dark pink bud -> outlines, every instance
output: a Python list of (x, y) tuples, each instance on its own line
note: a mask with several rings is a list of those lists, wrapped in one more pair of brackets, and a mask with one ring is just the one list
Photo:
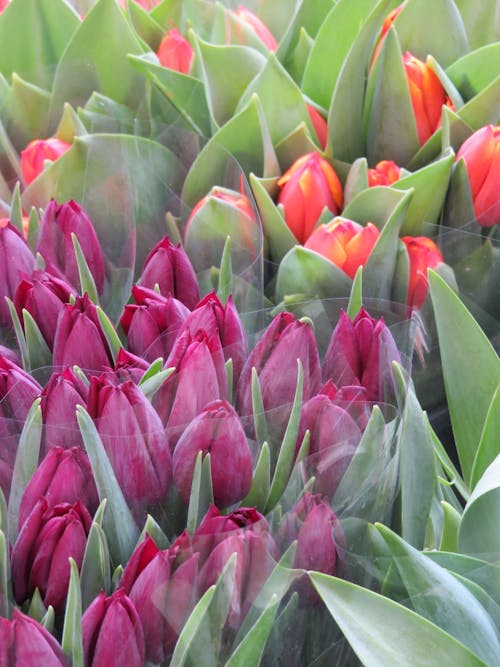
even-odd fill
[(61, 647), (54, 637), (37, 621), (14, 608), (12, 619), (0, 618), (0, 666), (5, 667), (28, 667), (36, 665), (43, 665), (43, 667), (69, 667), (71, 661), (63, 652)]
[(0, 226), (0, 325), (11, 328), (12, 324), (10, 312), (4, 297), (6, 296), (13, 299), (16, 288), (19, 282), (27, 276), (31, 275), (34, 268), (34, 257), (23, 237), (15, 227), (6, 219), (0, 219)]
[(133, 354), (121, 347), (116, 356), (115, 365), (115, 372), (121, 381), (131, 380), (135, 383), (138, 384), (150, 364), (141, 357)]

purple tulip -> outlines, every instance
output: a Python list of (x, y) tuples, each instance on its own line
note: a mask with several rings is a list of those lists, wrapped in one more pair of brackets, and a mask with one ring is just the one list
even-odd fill
[(338, 322), (332, 334), (330, 341), (323, 363), (323, 375), (324, 381), (330, 379), (339, 387), (350, 385), (360, 384), (366, 388), (368, 401), (384, 402), (387, 390), (392, 397), (391, 385), (392, 379), (391, 363), (395, 361), (402, 362), (395, 342), (383, 319), (374, 320), (363, 307), (352, 321), (346, 313), (342, 311)]
[(82, 618), (82, 634), (84, 661), (86, 667), (142, 667), (144, 663), (145, 655), (144, 635), (139, 617), (134, 605), (123, 590), (119, 588), (111, 596), (107, 597), (104, 592), (100, 593), (86, 610)]
[(20, 281), (31, 274), (34, 268), (34, 257), (23, 237), (15, 227), (7, 219), (0, 219), (0, 294), (2, 295), (0, 299), (0, 326), (12, 327), (12, 322), (10, 312), (4, 297), (6, 296), (13, 299), (16, 288)]
[(121, 384), (115, 374), (109, 372), (91, 378), (87, 409), (94, 421), (118, 481), (126, 499), (136, 519), (140, 522), (144, 520), (146, 511), (149, 506), (164, 504), (169, 487), (171, 475), (171, 456), (169, 447), (160, 418), (143, 393), (131, 380)]
[(40, 227), (36, 250), (42, 255), (48, 268), (49, 272), (65, 280), (75, 288), (80, 285), (78, 268), (71, 233), (75, 234), (81, 247), (99, 293), (103, 292), (104, 282), (104, 260), (101, 248), (92, 222), (82, 207), (72, 199), (60, 205), (53, 198), (47, 206), (40, 222)]
[(252, 481), (252, 455), (242, 425), (236, 412), (227, 401), (218, 400), (207, 404), (200, 414), (189, 424), (176, 444), (173, 454), (173, 480), (183, 500), (188, 504), (197, 454), (201, 451), (203, 455), (210, 454), (210, 461), (214, 501), (217, 506), (224, 507), (236, 503), (248, 494)]
[(44, 497), (49, 508), (62, 503), (76, 503), (79, 499), (92, 516), (98, 507), (98, 495), (90, 463), (86, 454), (80, 447), (74, 447), (70, 449), (55, 447), (45, 457), (29, 482), (22, 496), (19, 513), (19, 527), (20, 529), (40, 498)]
[(70, 565), (68, 559), (72, 557), (80, 569), (82, 563), (88, 534), (90, 530), (92, 519), (88, 511), (79, 500), (75, 504), (63, 503), (49, 508), (46, 498), (40, 498), (23, 524), (13, 549), (11, 563), (13, 590), (16, 601), (20, 604), (31, 597), (37, 587), (46, 606), (52, 605), (57, 613), (63, 611), (66, 599), (70, 576)]
[(129, 351), (151, 362), (160, 357), (166, 359), (172, 348), (177, 336), (190, 311), (179, 301), (172, 297), (165, 297), (143, 287), (134, 286), (132, 291), (136, 304), (126, 305), (120, 320), (120, 324), (127, 338), (127, 344)]
[(114, 369), (116, 374), (122, 382), (130, 380), (137, 384), (140, 382), (145, 372), (149, 368), (150, 364), (142, 358), (122, 348), (121, 347), (116, 356), (115, 365)]
[(37, 621), (14, 608), (12, 619), (0, 618), (0, 667), (30, 667), (36, 665), (43, 665), (43, 667), (69, 667), (71, 661), (63, 652), (61, 647), (54, 637)]
[(154, 289), (155, 285), (159, 287), (161, 294), (165, 296), (171, 296), (179, 300), (189, 309), (194, 308), (198, 302), (200, 297), (198, 283), (194, 269), (181, 244), (174, 246), (166, 236), (156, 244), (146, 258), (139, 284), (143, 287)]

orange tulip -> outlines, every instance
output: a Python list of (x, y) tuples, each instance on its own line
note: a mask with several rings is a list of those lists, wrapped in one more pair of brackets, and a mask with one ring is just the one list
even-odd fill
[(184, 74), (188, 74), (190, 70), (194, 54), (194, 50), (188, 41), (180, 33), (176, 28), (171, 28), (163, 38), (157, 51), (157, 55), (161, 65), (165, 67), (179, 72)]
[(368, 183), (369, 187), (378, 186), (389, 186), (400, 178), (400, 167), (395, 162), (388, 160), (384, 160), (377, 163), (375, 167), (368, 169)]
[(349, 277), (353, 279), (358, 267), (365, 264), (380, 234), (378, 228), (370, 222), (364, 227), (360, 224), (350, 220), (337, 217), (329, 223), (321, 225), (311, 234), (304, 247), (315, 251), (328, 259), (346, 273)]
[(372, 68), (379, 54), (385, 40), (387, 34), (389, 30), (394, 23), (395, 20), (403, 8), (404, 4), (403, 3), (394, 9), (385, 17), (375, 48), (372, 58), (370, 69)]
[(20, 165), (22, 174), (27, 185), (28, 185), (42, 172), (46, 161), (55, 161), (68, 150), (71, 148), (71, 144), (60, 140), (56, 138), (50, 138), (48, 139), (39, 139), (31, 141), (21, 153), (20, 160)]
[(327, 124), (323, 116), (311, 105), (307, 104), (306, 107), (321, 148), (325, 149), (327, 143), (328, 133), (328, 129)]
[(407, 300), (407, 304), (413, 309), (420, 309), (424, 304), (429, 288), (427, 273), (427, 268), (434, 268), (443, 261), (443, 257), (438, 247), (430, 238), (424, 237), (415, 237), (407, 236), (402, 238), (407, 250), (409, 259), (409, 282)]
[(342, 186), (332, 166), (315, 151), (298, 158), (278, 181), (280, 191), (277, 202), (284, 206), (285, 221), (299, 243), (303, 243), (309, 238), (322, 211), (326, 206), (335, 215), (339, 213), (343, 204), (343, 195)]
[(251, 11), (245, 7), (240, 5), (234, 13), (236, 17), (246, 24), (247, 26), (251, 28), (268, 49), (273, 52), (277, 50), (278, 46), (277, 41), (269, 29), (260, 18)]

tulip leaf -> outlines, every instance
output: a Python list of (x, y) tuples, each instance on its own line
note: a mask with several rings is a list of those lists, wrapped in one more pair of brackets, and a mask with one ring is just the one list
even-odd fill
[(261, 447), (255, 468), (253, 472), (252, 486), (248, 494), (241, 503), (242, 506), (256, 506), (259, 510), (264, 511), (270, 488), (271, 462), (270, 449), (268, 443), (264, 441)]
[(83, 406), (79, 405), (76, 410), (78, 422), (84, 443), (91, 465), (100, 499), (107, 498), (106, 513), (104, 521), (104, 528), (108, 541), (110, 552), (114, 563), (126, 563), (134, 548), (139, 532), (122, 492), (98, 432), (90, 416)]
[[(452, 169), (448, 195), (447, 197), (443, 214), (443, 224), (448, 227), (461, 229), (475, 219), (475, 215), (469, 180), (465, 161), (462, 157), (454, 165)], [(462, 235), (459, 233), (449, 237), (453, 240), (447, 244), (452, 247), (448, 249), (447, 256), (452, 258), (453, 262), (468, 256), (473, 248), (480, 245), (481, 241), (479, 236), (475, 239), (469, 235)]]
[[(207, 590), (201, 598), (186, 622), (182, 631), (176, 643), (175, 650), (170, 663), (170, 667), (183, 667), (189, 664), (189, 652), (191, 645), (195, 638), (200, 626), (203, 622), (206, 613), (213, 599), (215, 592), (215, 585), (207, 589)], [(202, 654), (198, 657), (202, 658)]]
[(266, 416), (258, 374), (255, 366), (252, 370), (251, 388), (252, 394), (252, 407), (253, 423), (257, 442), (262, 448), (264, 442), (268, 440), (268, 428)]
[(6, 499), (1, 486), (0, 487), (0, 530), (8, 537), (8, 512)]
[(498, 63), (500, 60), (500, 42), (486, 45), (465, 55), (454, 62), (446, 69), (446, 73), (466, 100), (471, 99), (492, 82), (498, 75)]
[(304, 73), (305, 67), (309, 57), (314, 40), (303, 26), (300, 26), (299, 35), (296, 43), (293, 49), (287, 54), (286, 58), (282, 61), (285, 68), (296, 83), (300, 84)]
[(227, 393), (229, 402), (233, 403), (233, 386), (234, 370), (232, 357), (225, 362), (227, 382)]
[(157, 374), (152, 375), (144, 380), (144, 375), (141, 379), (139, 386), (141, 390), (147, 398), (151, 401), (154, 395), (175, 370), (174, 368), (168, 368), (155, 373)]
[(439, 342), (446, 392), (453, 432), (459, 459), (465, 481), (469, 483), (484, 424), (493, 396), (497, 389), (500, 378), (500, 361), (493, 347), (477, 323), (449, 286), (434, 271), (429, 271), (430, 288)]
[(360, 660), (371, 667), (385, 667), (392, 664), (396, 664), (401, 667), (430, 667), (435, 665), (438, 655), (440, 667), (454, 667), (458, 664), (470, 667), (486, 667), (485, 663), (465, 646), (443, 630), (426, 619), (396, 602), (355, 584), (319, 573), (309, 573), (310, 579), (323, 600), (328, 610), (344, 634)]
[(163, 370), (163, 357), (159, 357), (151, 363), (149, 367), (144, 373), (139, 381), (138, 386), (140, 387), (150, 379), (154, 377), (155, 375)]
[(500, 75), (487, 86), (458, 110), (457, 115), (473, 128), (478, 129), (483, 126), (491, 123), (495, 125), (500, 115)]
[(498, 36), (500, 32), (500, 19), (498, 13), (498, 5), (497, 0), (483, 0), (479, 4), (473, 0), (454, 0), (461, 14), (467, 33), (471, 48), (477, 48), (485, 44), (498, 41)]
[(470, 488), (474, 488), (486, 469), (494, 460), (500, 452), (500, 447), (498, 439), (498, 435), (500, 432), (500, 383), (493, 396), (485, 419), (480, 441), (478, 446), (471, 473)]
[(118, 354), (122, 346), (120, 339), (110, 319), (103, 309), (97, 305), (96, 308), (97, 315), (110, 350), (114, 361), (115, 361)]
[(146, 535), (148, 535), (152, 538), (159, 549), (167, 549), (170, 545), (170, 541), (156, 521), (150, 514), (148, 514), (142, 532), (138, 539), (137, 546), (145, 539)]
[(82, 639), (82, 627), (81, 623), (82, 615), (82, 598), (80, 586), (80, 580), (77, 565), (73, 558), (70, 558), (70, 578), (64, 619), (64, 623), (61, 646), (64, 652), (71, 658), (73, 667), (84, 667), (84, 659)]
[(2, 101), (2, 114), (6, 130), (15, 148), (20, 152), (35, 137), (47, 136), (48, 130), (48, 113), (50, 101), (50, 93), (43, 89), (24, 80), (14, 72), (12, 78), (12, 84)]
[(111, 581), (109, 552), (106, 537), (101, 525), (94, 520), (88, 536), (81, 569), (81, 601), (84, 611), (102, 590), (109, 594), (111, 586)]
[[(27, 242), (31, 250), (34, 251), (38, 234), (40, 223), (39, 216), (35, 208), (33, 206), (30, 212), (28, 226)], [(35, 269), (36, 267), (36, 260), (35, 262)]]
[(165, 32), (164, 28), (139, 4), (134, 1), (127, 0), (127, 11), (131, 24), (142, 40), (146, 43), (156, 52), (158, 49)]
[(210, 455), (208, 452), (204, 457), (202, 451), (199, 451), (197, 455), (193, 474), (186, 525), (186, 528), (190, 534), (193, 534), (201, 519), (205, 514), (210, 504), (214, 502), (210, 461)]
[(267, 640), (272, 629), (279, 605), (279, 600), (277, 596), (273, 595), (270, 602), (262, 612), (260, 616), (253, 626), (249, 629), (246, 635), (225, 663), (225, 667), (239, 667), (242, 665), (259, 665), (264, 651)]
[(363, 191), (369, 187), (368, 180), (368, 164), (365, 157), (360, 157), (353, 162), (348, 172), (344, 186), (344, 211), (352, 200)]
[(39, 622), (46, 614), (48, 610), (45, 606), (38, 587), (36, 587), (32, 596), (29, 602), (28, 611), (28, 615), (32, 618)]
[(22, 313), (24, 326), (26, 345), (29, 357), (29, 366), (31, 372), (46, 368), (48, 375), (50, 375), (51, 367), (52, 354), (35, 320), (27, 310), (23, 309)]
[(458, 532), (461, 519), (461, 514), (451, 505), (445, 501), (441, 501), (441, 505), (443, 510), (443, 528), (439, 548), (441, 551), (456, 552), (458, 551)]
[(275, 145), (276, 154), (281, 165), (290, 165), (305, 154), (312, 152), (317, 152), (322, 149), (318, 147), (313, 138), (316, 134), (310, 131), (305, 122), (301, 121), (292, 132), (287, 135)]
[(92, 273), (89, 267), (80, 244), (76, 235), (72, 231), (71, 236), (78, 269), (80, 284), (81, 296), (87, 293), (90, 299), (95, 305), (99, 305), (98, 293)]
[(40, 405), (40, 396), (33, 403), (26, 417), (19, 441), (13, 471), (8, 505), (9, 525), (8, 536), (12, 545), (17, 538), (19, 527), (19, 511), (22, 497), (31, 478), (38, 467), (39, 456), (42, 433), (42, 415)]
[(11, 317), (18, 346), (20, 351), (22, 364), (24, 370), (30, 373), (30, 358), (25, 336), (17, 312), (13, 303), (9, 297), (4, 297), (8, 305)]
[(24, 182), (24, 179), (20, 167), (20, 160), (4, 127), (2, 122), (0, 120), (0, 154), (2, 158), (3, 167), (0, 181), (2, 189), (6, 193), (3, 198), (6, 202), (10, 196), (10, 188), (6, 180), (10, 178), (7, 174), (19, 181)]
[(0, 613), (3, 618), (10, 618), (13, 599), (11, 587), (10, 560), (10, 551), (8, 542), (4, 531), (0, 529)]
[[(225, 241), (220, 263), (218, 282), (217, 295), (221, 302), (225, 304), (233, 290), (233, 276), (231, 256), (231, 236), (228, 235)], [(228, 396), (232, 394), (228, 392)]]
[(52, 634), (54, 630), (55, 616), (54, 608), (50, 604), (48, 608), (42, 619), (41, 617), (40, 623), (46, 630)]

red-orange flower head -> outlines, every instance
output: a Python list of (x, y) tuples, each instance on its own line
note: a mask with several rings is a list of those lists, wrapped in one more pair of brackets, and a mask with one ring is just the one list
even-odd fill
[(465, 141), (458, 152), (456, 157), (457, 161), (463, 158), (467, 169), (476, 218), (479, 223), (484, 226), (492, 226), (500, 223), (500, 126), (488, 125), (481, 128)]
[(369, 168), (367, 174), (369, 187), (378, 186), (389, 186), (400, 178), (401, 169), (395, 162), (388, 160), (379, 161), (374, 168)]
[(185, 74), (189, 73), (194, 55), (194, 51), (188, 40), (184, 38), (176, 28), (172, 28), (164, 36), (157, 51), (157, 55), (161, 65), (165, 67), (179, 72)]
[(22, 174), (27, 185), (28, 185), (42, 172), (46, 161), (55, 161), (68, 150), (72, 145), (53, 137), (48, 139), (38, 139), (31, 141), (21, 153), (20, 160), (20, 165)]
[(260, 18), (244, 6), (240, 5), (234, 13), (238, 19), (239, 19), (252, 29), (259, 38), (268, 49), (268, 50), (273, 52), (277, 50), (278, 46), (277, 41), (269, 29)]
[(212, 198), (219, 199), (236, 208), (251, 219), (255, 219), (255, 215), (251, 205), (248, 199), (245, 195), (236, 193), (236, 191), (232, 191), (218, 186), (214, 186), (207, 195), (197, 202), (191, 211), (188, 222), (188, 226), (190, 221), (203, 206)]
[(365, 226), (350, 220), (337, 217), (327, 224), (323, 224), (314, 231), (305, 244), (306, 248), (313, 250), (325, 257), (340, 268), (352, 279), (360, 265), (365, 264), (380, 234), (378, 228), (370, 222)]
[(427, 268), (434, 268), (439, 264), (443, 262), (443, 257), (438, 247), (430, 238), (424, 237), (415, 237), (407, 236), (402, 238), (407, 250), (409, 259), (409, 280), (407, 300), (407, 304), (413, 309), (420, 309), (423, 305), (427, 296), (429, 285), (428, 286)]
[(306, 107), (321, 148), (325, 149), (327, 142), (328, 134), (328, 130), (327, 123), (323, 116), (311, 105), (307, 103)]
[(286, 224), (299, 242), (303, 244), (309, 238), (322, 211), (326, 206), (335, 215), (340, 213), (343, 203), (343, 192), (341, 183), (332, 166), (316, 152), (311, 152), (297, 159), (278, 181), (280, 191), (277, 202), (283, 205)]
[(419, 143), (423, 145), (440, 125), (442, 106), (446, 105), (453, 109), (453, 105), (439, 79), (431, 68), (408, 51), (403, 54), (403, 63), (407, 78), (416, 125)]
[(379, 54), (385, 40), (387, 34), (392, 25), (394, 24), (395, 20), (403, 8), (404, 4), (403, 3), (397, 7), (390, 12), (385, 18), (376, 44), (371, 63), (370, 68), (373, 66)]

